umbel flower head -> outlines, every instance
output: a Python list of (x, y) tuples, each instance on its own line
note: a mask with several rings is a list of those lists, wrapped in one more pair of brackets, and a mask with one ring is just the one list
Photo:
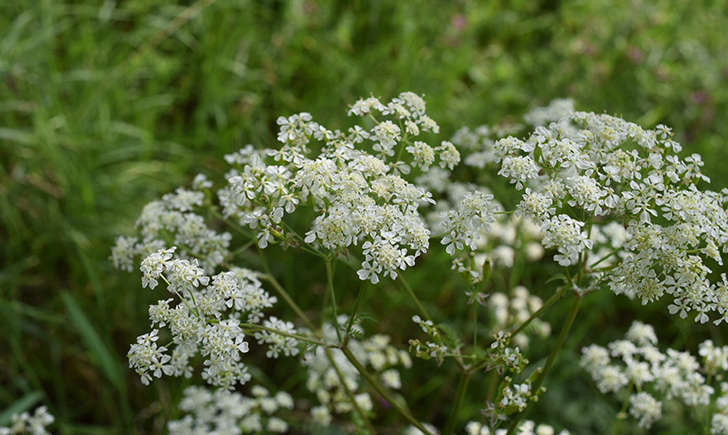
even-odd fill
[[(141, 377), (141, 381), (145, 384), (163, 375), (191, 377), (193, 370), (191, 359), (198, 353), (204, 357), (202, 376), (209, 384), (230, 389), (237, 383), (245, 383), (251, 378), (243, 361), (241, 356), (249, 351), (246, 330), (255, 331), (253, 335), (260, 345), (268, 345), (267, 357), (276, 359), (280, 354), (291, 356), (298, 354), (298, 342), (290, 337), (297, 332), (293, 324), (271, 317), (262, 321), (265, 310), (276, 304), (276, 298), (270, 295), (263, 289), (257, 273), (243, 268), (233, 268), (210, 277), (197, 264), (197, 259), (191, 261), (174, 257), (173, 249), (161, 250), (146, 257), (141, 264), (142, 284), (154, 290), (162, 280), (166, 285), (167, 289), (175, 298), (164, 299), (149, 307), (149, 315), (153, 329), (149, 333), (139, 336), (128, 352), (129, 364)], [(159, 331), (165, 329), (171, 339), (169, 344), (159, 346)]]
[(708, 321), (710, 312), (714, 313), (716, 324), (728, 318), (728, 287), (724, 277), (721, 282), (712, 282), (710, 277), (715, 267), (721, 267), (728, 248), (728, 194), (702, 189), (710, 181), (700, 170), (703, 163), (699, 155), (693, 154), (683, 159), (677, 155), (681, 148), (667, 127), (660, 125), (653, 130), (646, 130), (635, 124), (609, 115), (580, 112), (573, 112), (555, 122), (539, 127), (525, 139), (509, 136), (483, 145), (488, 147), (493, 161), (498, 163), (499, 174), (509, 180), (522, 195), (515, 212), (538, 223), (543, 231), (543, 247), (557, 250), (554, 260), (564, 267), (593, 265), (595, 251), (602, 250), (604, 243), (595, 245), (592, 235), (594, 226), (615, 223), (623, 228), (622, 243), (609, 255), (614, 261), (606, 274), (604, 265), (587, 270), (596, 282), (605, 282), (616, 293), (639, 299), (644, 304), (658, 300), (666, 294), (671, 296), (670, 313), (685, 317), (691, 312), (700, 323)]
[(23, 434), (36, 435), (46, 435), (50, 434), (47, 427), (53, 423), (55, 419), (53, 415), (50, 414), (45, 406), (40, 406), (35, 409), (32, 414), (25, 412), (13, 414), (10, 418), (10, 426), (4, 427), (0, 427), (0, 435), (19, 435)]
[(287, 433), (289, 426), (284, 414), (291, 411), (294, 407), (294, 402), (292, 396), (283, 390), (273, 395), (265, 388), (259, 385), (254, 385), (250, 390), (250, 396), (221, 389), (211, 391), (203, 387), (193, 386), (186, 388), (179, 406), (186, 414), (181, 419), (168, 422), (167, 427), (169, 432), (178, 435), (186, 435), (216, 433)]
[[(217, 218), (250, 230), (260, 250), (276, 243), (299, 246), (322, 255), (360, 254), (359, 278), (376, 283), (383, 277), (395, 278), (400, 271), (413, 266), (417, 257), (428, 250), (430, 233), (418, 208), (435, 202), (427, 189), (406, 179), (428, 170), (450, 171), (460, 160), (459, 152), (450, 141), (430, 146), (418, 136), (440, 129), (426, 113), (424, 99), (406, 91), (385, 104), (373, 97), (356, 101), (348, 115), (365, 118), (345, 131), (327, 129), (306, 112), (279, 118), (278, 146), (270, 148), (247, 147), (225, 157), (231, 168), (225, 176), (226, 184), (217, 191), (220, 213), (214, 211), (212, 183), (203, 176), (196, 177), (191, 189), (182, 189), (146, 206), (137, 223), (138, 237), (120, 237), (111, 255), (115, 266), (129, 270), (139, 261), (143, 287), (154, 289), (163, 284), (172, 296), (149, 307), (152, 330), (140, 336), (128, 352), (130, 365), (146, 384), (164, 375), (191, 377), (196, 354), (203, 357), (203, 377), (209, 384), (229, 389), (251, 378), (243, 360), (252, 337), (267, 348), (268, 358), (300, 355), (295, 324), (263, 313), (277, 301), (263, 289), (255, 271), (227, 266), (234, 255), (228, 250), (231, 234), (215, 232), (215, 224), (206, 224), (201, 210), (212, 207)], [(476, 193), (461, 206), (461, 229), (453, 243), (472, 237), (463, 225), (487, 225), (490, 219), (488, 208), (490, 196)], [(301, 235), (286, 220), (302, 206), (313, 208), (314, 217)], [(389, 369), (383, 379), (390, 387), (400, 384), (398, 373)]]
[[(581, 365), (590, 373), (601, 393), (612, 393), (628, 396), (629, 414), (637, 420), (640, 427), (648, 428), (662, 417), (662, 403), (667, 400), (675, 400), (690, 408), (704, 408), (712, 413), (712, 433), (726, 434), (725, 417), (728, 413), (728, 384), (722, 384), (718, 392), (709, 381), (720, 376), (728, 369), (728, 346), (718, 347), (709, 339), (699, 345), (699, 358), (689, 353), (669, 348), (661, 351), (658, 347), (658, 340), (653, 327), (635, 320), (624, 339), (611, 342), (606, 348), (596, 345), (587, 346), (582, 349)], [(717, 410), (708, 409), (712, 399), (718, 404)]]
[[(426, 115), (424, 99), (407, 91), (385, 104), (373, 97), (357, 101), (349, 111), (349, 116), (364, 117), (362, 125), (355, 125), (346, 131), (330, 130), (313, 120), (309, 113), (278, 118), (280, 147), (259, 149), (248, 147), (225, 158), (234, 166), (226, 176), (228, 184), (218, 192), (224, 215), (255, 231), (259, 247), (264, 248), (269, 244), (288, 236), (295, 237), (285, 219), (303, 204), (311, 204), (317, 214), (300, 242), (331, 253), (341, 253), (355, 247), (360, 249), (363, 256), (358, 274), (361, 279), (377, 283), (382, 276), (395, 278), (398, 272), (414, 265), (414, 260), (428, 249), (430, 233), (418, 211), (420, 205), (433, 203), (430, 192), (404, 178), (414, 169), (427, 170), (438, 158), (440, 166), (452, 169), (459, 160), (459, 154), (453, 145), (447, 142), (435, 147), (415, 138), (424, 132), (438, 132), (437, 124)], [(312, 153), (313, 143), (320, 152)]]
[[(170, 294), (149, 308), (150, 331), (139, 336), (128, 352), (129, 363), (145, 384), (163, 376), (191, 377), (196, 370), (215, 391), (188, 389), (183, 407), (190, 415), (170, 424), (170, 430), (193, 433), (247, 427), (254, 431), (285, 432), (287, 424), (271, 413), (286, 406), (254, 388), (255, 400), (232, 391), (252, 378), (246, 355), (257, 342), (266, 358), (297, 357), (308, 372), (307, 389), (319, 402), (308, 410), (315, 423), (327, 425), (341, 413), (360, 419), (372, 413), (375, 406), (361, 379), (382, 383), (380, 391), (401, 389), (400, 367), (410, 367), (409, 354), (390, 345), (388, 336), (350, 337), (358, 325), (344, 316), (312, 332), (268, 311), (278, 302), (261, 284), (268, 281), (312, 330), (312, 322), (271, 276), (234, 266), (240, 255), (255, 243), (260, 251), (274, 245), (298, 248), (326, 259), (330, 279), (333, 258), (353, 264), (358, 278), (376, 284), (414, 266), (435, 237), (451, 257), (454, 271), (463, 272), (472, 288), (470, 298), (491, 306), (497, 325), (491, 346), (468, 353), (463, 341), (428, 320), (412, 317), (428, 338), (410, 340), (410, 351), (424, 359), (454, 358), (462, 367), (507, 374), (498, 396), (483, 412), (492, 422), (519, 415), (542, 394), (541, 381), (518, 376), (528, 363), (518, 347), (526, 347), (530, 332), (548, 335), (548, 325), (532, 318), (569, 288), (579, 294), (605, 286), (645, 304), (670, 295), (669, 312), (701, 322), (728, 320), (728, 279), (715, 273), (728, 249), (728, 194), (703, 189), (709, 181), (700, 171), (702, 163), (698, 155), (680, 158), (680, 148), (663, 125), (651, 131), (615, 117), (574, 111), (568, 100), (531, 113), (526, 120), (536, 129), (526, 137), (515, 137), (515, 127), (460, 130), (451, 141), (433, 142), (429, 134), (439, 132), (420, 96), (406, 92), (387, 102), (371, 97), (357, 101), (348, 110), (353, 126), (339, 130), (326, 128), (306, 112), (278, 118), (277, 144), (267, 148), (248, 146), (225, 157), (230, 166), (219, 189), (201, 175), (192, 184), (147, 205), (137, 221), (137, 236), (119, 238), (111, 256), (116, 268), (141, 271), (142, 288), (165, 288)], [(702, 369), (690, 354), (657, 351), (654, 330), (636, 323), (626, 340), (584, 350), (584, 361), (603, 392), (628, 392), (629, 411), (644, 428), (661, 418), (663, 396), (678, 398), (689, 406), (705, 405), (714, 391), (701, 374), (725, 368), (727, 351), (706, 342), (701, 347)], [(565, 286), (545, 303), (520, 286), (511, 294), (495, 293), (488, 299), (474, 287), (498, 267), (510, 268), (525, 258), (535, 262), (550, 254), (562, 269)], [(450, 177), (463, 156), (465, 163), (482, 169), (489, 165), (519, 194), (515, 210), (505, 210), (488, 187), (455, 181)], [(728, 400), (720, 397), (712, 424), (716, 434), (728, 426)], [(224, 223), (249, 239), (250, 243), (231, 250), (232, 235), (218, 229)], [(540, 429), (524, 423), (519, 430), (527, 434)], [(427, 221), (421, 211), (430, 206)], [(621, 358), (626, 368), (610, 360)]]

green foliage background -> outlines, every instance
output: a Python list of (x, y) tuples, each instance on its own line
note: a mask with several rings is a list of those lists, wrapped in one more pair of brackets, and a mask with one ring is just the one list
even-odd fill
[[(58, 419), (55, 428), (62, 433), (157, 433), (173, 414), (183, 384), (165, 380), (145, 389), (126, 367), (125, 354), (134, 337), (146, 329), (146, 305), (160, 295), (140, 288), (137, 275), (114, 272), (107, 259), (115, 235), (129, 233), (142, 205), (203, 171), (218, 179), (223, 174), (222, 156), (248, 143), (273, 145), (276, 116), (306, 111), (331, 128), (346, 124), (345, 108), (357, 98), (371, 94), (387, 98), (407, 89), (425, 95), (430, 115), (440, 123), (444, 140), (459, 127), (515, 119), (529, 108), (559, 97), (573, 97), (579, 109), (616, 114), (650, 127), (660, 122), (672, 126), (688, 153), (702, 153), (715, 188), (728, 186), (724, 163), (728, 157), (728, 3), (724, 0), (643, 0), (388, 1), (281, 1), (203, 0), (173, 4), (164, 0), (7, 0), (0, 3), (0, 411), (0, 426), (10, 412), (44, 402)], [(547, 381), (549, 392), (528, 416), (580, 433), (609, 431), (619, 405), (601, 397), (575, 363), (579, 346), (620, 336), (635, 317), (654, 323), (664, 343), (692, 348), (706, 335), (723, 344), (722, 331), (696, 327), (668, 316), (663, 306), (644, 308), (604, 292), (588, 299), (558, 364)], [(447, 260), (433, 256), (423, 260), (432, 266), (412, 270), (407, 277), (440, 320), (462, 328), (467, 321), (462, 282), (431, 272), (436, 264), (448, 268)], [(443, 424), (455, 386), (455, 369), (446, 365), (433, 377), (434, 365), (421, 361), (405, 376), (406, 390), (420, 418)], [(403, 293), (390, 284), (369, 293), (365, 310), (379, 318), (364, 325), (370, 331), (396, 330), (395, 340), (403, 344), (415, 333), (407, 319), (415, 312)], [(303, 305), (315, 310), (322, 293), (323, 265), (279, 251), (274, 264), (280, 279), (294, 288)], [(472, 384), (460, 419), (478, 416), (489, 379)], [(337, 274), (344, 309), (354, 302), (352, 272), (342, 266)], [(655, 427), (657, 433), (687, 433), (696, 421), (689, 414)], [(519, 276), (543, 297), (553, 290), (539, 278), (546, 272), (538, 267)], [(268, 368), (262, 381), (280, 384), (288, 375), (285, 365)], [(568, 307), (559, 305), (548, 317), (557, 328)], [(547, 354), (547, 349), (534, 347), (532, 363)], [(300, 262), (311, 262), (307, 272), (300, 272)]]

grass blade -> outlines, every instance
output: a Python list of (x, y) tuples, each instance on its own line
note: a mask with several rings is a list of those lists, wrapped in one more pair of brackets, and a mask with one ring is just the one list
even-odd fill
[(17, 400), (7, 408), (0, 414), (0, 426), (6, 426), (10, 421), (12, 416), (23, 412), (29, 409), (45, 395), (40, 391), (34, 391)]
[(119, 391), (123, 390), (124, 382), (120, 366), (109, 350), (109, 347), (104, 343), (83, 311), (71, 294), (66, 292), (62, 296), (71, 322), (79, 333), (92, 358), (94, 363), (100, 368), (109, 380)]

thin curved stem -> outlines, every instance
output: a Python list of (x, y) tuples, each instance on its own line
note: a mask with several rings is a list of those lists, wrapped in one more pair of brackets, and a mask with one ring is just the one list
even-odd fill
[(377, 434), (366, 415), (357, 402), (355, 397), (352, 392), (349, 388), (341, 371), (339, 367), (336, 363), (334, 359), (330, 349), (326, 348), (325, 349), (326, 356), (333, 368), (336, 374), (347, 397), (356, 411), (360, 416), (367, 427), (371, 434)]
[(210, 213), (231, 228), (238, 232), (242, 235), (252, 240), (256, 240), (256, 238), (253, 234), (249, 232), (239, 225), (231, 221), (220, 213), (213, 207), (210, 208)]
[[(431, 432), (412, 416), (408, 410), (400, 405), (391, 395), (366, 369), (351, 352), (345, 344), (339, 348), (356, 369), (378, 393), (385, 400), (401, 415), (410, 423), (427, 435)], [(276, 291), (306, 324), (310, 329), (315, 331), (316, 329), (312, 322), (295, 302), (288, 293), (276, 279), (272, 275), (264, 257), (262, 257), (264, 266), (267, 273), (261, 277), (270, 283)], [(337, 367), (338, 368), (333, 358), (329, 360), (336, 371)]]
[(625, 418), (627, 408), (629, 404), (629, 399), (632, 393), (633, 383), (634, 382), (630, 382), (627, 388), (628, 393), (623, 401), (621, 409), (618, 413), (611, 430), (611, 435), (617, 435), (619, 432), (619, 427), (621, 422)]
[(557, 355), (562, 348), (564, 344), (578, 312), (582, 298), (581, 294), (575, 293), (573, 303), (566, 321), (559, 334), (556, 345), (549, 356), (543, 369), (536, 381), (534, 386), (536, 391), (540, 388), (549, 370), (553, 364)]
[(341, 350), (347, 358), (357, 370), (377, 392), (394, 409), (410, 423), (426, 434), (430, 434), (430, 431), (421, 424), (418, 420), (414, 418), (408, 410), (400, 405), (392, 395), (381, 385), (377, 379), (368, 372), (348, 348), (345, 345)]
[[(548, 372), (553, 364), (557, 355), (562, 348), (575, 319), (581, 303), (582, 294), (574, 292), (574, 301), (567, 318), (558, 336), (556, 344), (549, 355), (547, 360), (543, 368), (535, 380), (531, 391), (536, 392), (540, 389)], [(523, 412), (519, 412), (512, 421), (507, 433), (508, 435), (513, 434), (523, 414)]]
[(468, 372), (463, 372), (460, 377), (456, 393), (455, 400), (452, 410), (445, 429), (443, 433), (445, 435), (449, 435), (453, 433), (457, 420), (457, 416), (465, 395), (471, 374)]
[(610, 252), (599, 259), (594, 263), (589, 266), (593, 271), (596, 266), (597, 266), (608, 259), (615, 255), (619, 253), (619, 251), (623, 248), (619, 247), (614, 249)]
[(343, 344), (344, 346), (348, 342), (350, 335), (352, 326), (358, 311), (361, 300), (363, 297), (366, 290), (366, 284), (359, 287), (357, 294), (353, 311), (349, 317), (344, 333), (344, 337)]
[(246, 323), (242, 323), (239, 327), (252, 331), (265, 331), (285, 337), (292, 338), (304, 342), (317, 345), (328, 348), (333, 347), (339, 347), (335, 344), (327, 343), (314, 337), (310, 337), (298, 334), (291, 333), (272, 328), (266, 327), (262, 325), (256, 324)]
[(561, 297), (566, 288), (567, 287), (563, 286), (558, 289), (544, 304), (517, 328), (511, 332), (511, 336), (514, 336), (520, 332), (524, 329), (534, 320), (539, 317), (552, 305)]
[(478, 306), (477, 302), (472, 304), (473, 330), (473, 347), (477, 347), (478, 331)]
[(268, 273), (262, 276), (262, 278), (270, 283), (274, 288), (280, 297), (282, 297), (284, 300), (304, 322), (312, 330), (317, 330), (311, 321), (280, 284), (273, 276)]
[(415, 294), (414, 292), (405, 279), (401, 273), (397, 275), (399, 279), (405, 289), (417, 306), (420, 312), (425, 318), (427, 320), (432, 321), (430, 316)]
[(333, 315), (334, 319), (333, 323), (339, 342), (341, 342), (342, 338), (338, 322), (338, 317), (336, 296), (334, 287), (333, 282), (334, 271), (333, 262), (330, 257), (326, 257), (325, 260), (327, 280), (327, 285), (330, 295), (333, 311)]
[[(195, 303), (195, 310), (193, 310), (187, 302), (187, 301), (175, 288), (173, 291), (176, 296), (180, 299), (191, 313), (195, 313), (198, 317), (202, 319)], [(168, 287), (168, 291), (171, 286), (171, 285), (167, 278), (162, 274), (160, 276), (167, 285)]]

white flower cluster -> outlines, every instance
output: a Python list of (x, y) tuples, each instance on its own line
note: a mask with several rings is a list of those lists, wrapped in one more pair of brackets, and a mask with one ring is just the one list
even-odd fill
[[(179, 188), (176, 192), (165, 195), (161, 200), (151, 202), (145, 206), (136, 224), (141, 237), (119, 237), (112, 251), (111, 259), (115, 267), (128, 271), (132, 271), (137, 260), (159, 250), (174, 246), (178, 247), (177, 255), (185, 259), (198, 259), (206, 272), (211, 273), (220, 265), (229, 254), (228, 247), (232, 236), (228, 232), (219, 233), (208, 227), (203, 217), (193, 211), (203, 206), (205, 195), (203, 191)], [(212, 184), (199, 174), (195, 180), (194, 187), (204, 190)]]
[[(343, 379), (344, 383), (329, 359), (324, 348), (317, 346), (304, 354), (303, 363), (308, 369), (307, 388), (316, 395), (320, 405), (311, 409), (312, 420), (322, 425), (328, 425), (332, 419), (332, 413), (343, 414), (354, 412), (353, 406), (347, 395), (346, 388), (352, 393), (359, 408), (367, 414), (373, 411), (372, 397), (364, 391), (364, 385), (357, 370), (346, 357), (340, 349), (330, 349), (329, 351)], [(361, 364), (376, 376), (385, 387), (397, 390), (403, 387), (398, 367), (407, 369), (413, 365), (408, 353), (391, 345), (389, 336), (378, 334), (365, 339), (350, 339), (347, 346)], [(333, 343), (337, 342), (337, 335), (332, 325), (326, 323), (323, 328), (323, 334), (326, 340)], [(342, 325), (347, 324), (347, 316), (340, 316), (339, 321)]]
[(498, 162), (498, 154), (494, 148), (497, 140), (505, 136), (517, 134), (524, 127), (520, 124), (502, 124), (493, 126), (482, 125), (474, 129), (463, 127), (456, 131), (451, 140), (462, 152), (463, 156), (463, 161), (465, 165), (482, 169), (487, 166), (491, 166)]
[[(569, 435), (569, 431), (565, 430), (562, 430), (558, 432), (551, 426), (546, 424), (537, 424), (530, 420), (525, 420), (517, 426), (515, 433), (517, 435), (554, 435), (558, 433), (558, 435)], [(507, 429), (497, 429), (493, 431), (487, 426), (475, 421), (469, 421), (465, 427), (465, 433), (468, 435), (506, 435), (508, 431)]]
[[(464, 151), (464, 156), (463, 162), (467, 165), (481, 169), (499, 162), (499, 154), (495, 148), (496, 141), (506, 136), (513, 135), (522, 130), (523, 125), (518, 124), (492, 126), (482, 125), (474, 129), (463, 127), (456, 131), (451, 140), (457, 147)], [(543, 126), (553, 122), (562, 120), (574, 112), (574, 101), (569, 99), (558, 99), (551, 101), (546, 107), (536, 107), (523, 116), (525, 123), (534, 127)]]
[[(419, 206), (433, 202), (430, 192), (402, 178), (415, 167), (426, 171), (434, 162), (437, 154), (441, 168), (451, 169), (459, 162), (459, 153), (451, 143), (445, 142), (434, 148), (414, 138), (424, 131), (437, 132), (439, 127), (426, 115), (424, 100), (413, 93), (404, 92), (386, 104), (373, 97), (356, 101), (348, 114), (368, 117), (362, 121), (375, 123), (370, 129), (357, 124), (346, 131), (330, 130), (312, 120), (311, 114), (303, 113), (278, 119), (280, 148), (256, 150), (249, 146), (225, 158), (235, 167), (226, 176), (228, 185), (218, 192), (224, 215), (255, 231), (259, 247), (264, 248), (273, 241), (296, 236), (283, 219), (303, 204), (312, 204), (317, 214), (302, 240), (296, 240), (333, 253), (338, 253), (355, 246), (361, 248), (364, 257), (358, 274), (361, 279), (377, 283), (381, 276), (396, 277), (398, 272), (413, 265), (415, 258), (428, 249), (430, 233), (417, 210)], [(321, 151), (313, 156), (309, 148), (313, 141)]]
[[(591, 375), (601, 392), (627, 395), (630, 414), (638, 420), (639, 426), (647, 428), (662, 417), (662, 400), (675, 399), (690, 407), (708, 407), (715, 390), (705, 378), (712, 379), (715, 375), (728, 369), (728, 346), (716, 347), (711, 340), (704, 341), (699, 347), (700, 360), (689, 353), (668, 349), (664, 353), (657, 348), (657, 337), (652, 326), (637, 321), (632, 324), (625, 338), (611, 343), (606, 348), (593, 344), (582, 349), (581, 363)], [(718, 417), (716, 425), (720, 425), (722, 417)]]
[(456, 250), (468, 249), (472, 251), (477, 249), (476, 243), (480, 236), (495, 220), (494, 216), (493, 195), (480, 191), (474, 191), (466, 193), (455, 208), (446, 212), (443, 217), (444, 234), (440, 243), (446, 246), (446, 252), (453, 256)]
[(179, 435), (228, 434), (232, 435), (250, 433), (287, 433), (290, 426), (280, 414), (294, 408), (294, 400), (288, 393), (281, 391), (272, 396), (264, 387), (257, 385), (252, 387), (250, 392), (252, 397), (248, 397), (236, 392), (232, 392), (222, 389), (211, 391), (203, 387), (193, 386), (185, 388), (184, 395), (178, 407), (187, 414), (179, 420), (169, 421), (167, 426), (170, 434)]
[(558, 251), (554, 258), (562, 267), (585, 263), (594, 245), (590, 234), (593, 223), (617, 222), (624, 228), (622, 252), (612, 273), (600, 275), (614, 292), (639, 298), (643, 303), (652, 302), (669, 293), (674, 299), (668, 310), (683, 317), (693, 310), (696, 321), (707, 322), (709, 312), (718, 312), (718, 322), (728, 317), (728, 286), (710, 282), (711, 264), (723, 265), (722, 254), (728, 252), (728, 195), (700, 189), (697, 184), (710, 181), (700, 171), (702, 162), (697, 154), (681, 160), (676, 154), (682, 147), (672, 139), (670, 130), (660, 125), (654, 130), (645, 130), (637, 125), (612, 116), (576, 111), (560, 121), (539, 127), (525, 140), (509, 137), (496, 141), (494, 147), (500, 166), (499, 174), (510, 180), (523, 194), (515, 212), (536, 221), (544, 232), (543, 245)]
[(574, 101), (570, 99), (554, 99), (547, 106), (534, 108), (524, 115), (524, 121), (529, 124), (535, 127), (547, 125), (552, 122), (558, 121), (568, 117), (570, 115), (575, 111)]
[[(289, 335), (297, 332), (292, 322), (287, 322), (272, 316), (270, 318), (263, 321), (263, 326), (270, 329), (259, 331), (254, 334), (259, 343), (270, 345), (265, 355), (269, 358), (277, 358), (282, 353), (286, 356), (296, 356), (299, 352), (297, 340)], [(272, 329), (277, 332), (271, 332)]]
[(529, 401), (535, 400), (532, 392), (530, 383), (524, 383), (520, 384), (514, 384), (506, 386), (502, 391), (502, 397), (499, 404), (500, 407), (505, 410), (514, 409), (519, 412), (524, 410), (528, 405)]
[[(240, 357), (250, 349), (246, 338), (246, 330), (255, 332), (254, 336), (261, 345), (268, 345), (267, 357), (275, 358), (282, 353), (288, 357), (298, 354), (297, 341), (290, 336), (296, 332), (293, 324), (271, 317), (262, 321), (265, 310), (271, 307), (277, 300), (263, 289), (257, 274), (247, 269), (235, 268), (210, 277), (197, 265), (197, 261), (174, 258), (172, 249), (156, 251), (141, 262), (142, 284), (153, 289), (163, 280), (167, 285), (167, 290), (177, 298), (164, 299), (149, 307), (149, 315), (153, 330), (149, 333), (139, 336), (128, 352), (129, 364), (141, 377), (142, 382), (146, 385), (154, 378), (159, 378), (163, 375), (191, 377), (192, 373), (191, 359), (198, 353), (204, 357), (202, 376), (209, 384), (231, 389), (236, 383), (244, 383), (251, 378)], [(162, 327), (169, 333), (170, 344), (159, 346), (159, 331)]]
[(499, 137), (494, 137), (494, 133), (492, 129), (485, 125), (483, 125), (472, 130), (467, 127), (460, 128), (454, 135), (451, 140), (454, 144), (464, 151), (465, 156), (463, 160), (465, 165), (476, 167), (481, 169), (496, 162), (497, 158), (493, 147), (495, 140)]
[(470, 282), (477, 283), (483, 279), (486, 262), (492, 266), (513, 267), (517, 257), (523, 254), (526, 261), (536, 261), (542, 258), (544, 250), (540, 243), (542, 235), (540, 227), (528, 219), (501, 213), (502, 207), (486, 189), (474, 185), (461, 183), (449, 180), (449, 174), (445, 172), (439, 174), (435, 171), (431, 171), (417, 179), (419, 183), (442, 195), (434, 207), (426, 216), (434, 237), (441, 237), (441, 242), (447, 245), (446, 250), (453, 258), (453, 269), (466, 274)]
[[(410, 424), (402, 433), (404, 435), (426, 435), (418, 428)], [(440, 433), (435, 426), (429, 423), (425, 422), (420, 422), (424, 428), (428, 431), (428, 435), (432, 435), (432, 434), (436, 435)]]
[(721, 395), (715, 401), (715, 412), (711, 419), (711, 434), (718, 435), (728, 435), (728, 383), (723, 382), (720, 386)]
[[(430, 177), (436, 171), (431, 171), (418, 179), (418, 183), (426, 185), (436, 192), (446, 194), (446, 198), (439, 200), (433, 210), (427, 214), (427, 219), (432, 229), (433, 236), (441, 237), (441, 243), (446, 246), (446, 252), (453, 257), (453, 269), (469, 274), (472, 281), (476, 282), (482, 279), (484, 264), (489, 255), (479, 251), (483, 249), (491, 236), (497, 236), (497, 231), (502, 227), (496, 227), (494, 232), (490, 232), (497, 219), (495, 213), (501, 210), (501, 206), (486, 189), (467, 184), (449, 181), (447, 173)], [(493, 252), (492, 255), (503, 255), (508, 262), (508, 252)]]
[[(487, 305), (491, 310), (493, 314), (495, 322), (494, 329), (498, 331), (505, 331), (521, 324), (542, 307), (543, 303), (540, 297), (531, 294), (525, 286), (516, 286), (512, 291), (510, 296), (500, 292), (492, 293), (486, 301)], [(529, 338), (527, 332), (532, 331), (537, 335), (542, 338), (548, 337), (552, 331), (549, 323), (539, 318), (535, 318), (531, 323), (529, 329), (519, 333), (512, 337), (512, 342), (522, 348), (526, 348), (529, 343)]]
[(50, 414), (45, 406), (40, 406), (34, 410), (33, 414), (26, 412), (12, 415), (10, 426), (4, 427), (0, 427), (0, 435), (49, 435), (47, 427), (54, 422), (54, 416)]

